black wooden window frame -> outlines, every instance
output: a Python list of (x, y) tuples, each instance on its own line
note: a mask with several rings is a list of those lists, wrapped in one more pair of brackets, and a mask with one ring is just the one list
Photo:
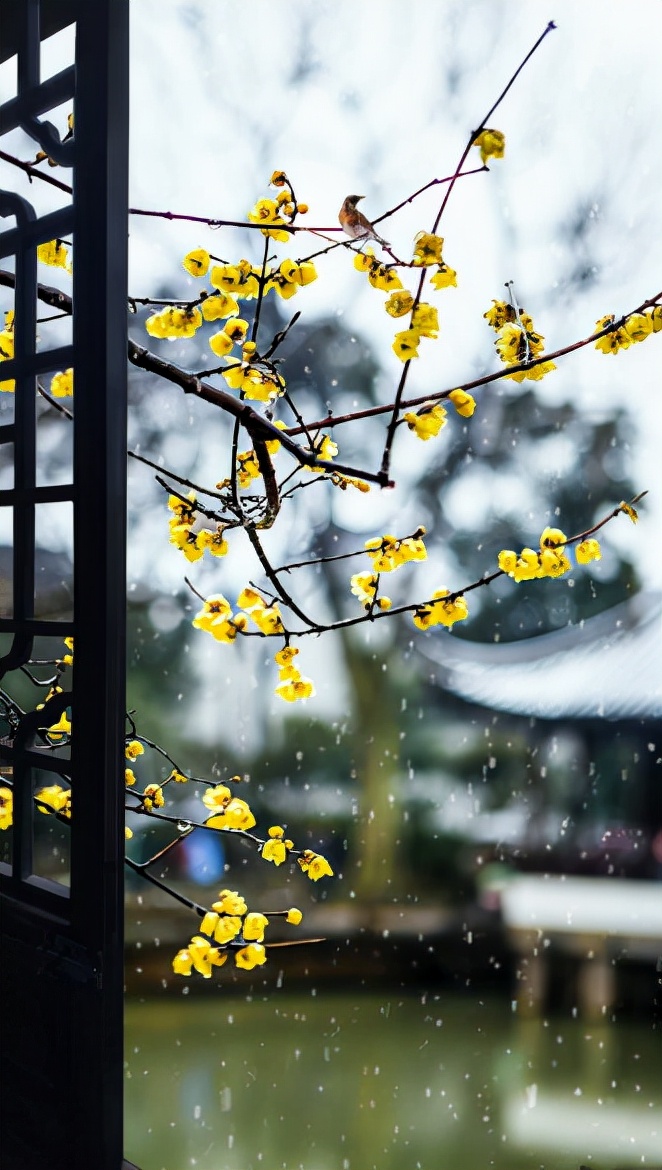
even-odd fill
[[(15, 422), (0, 428), (0, 443), (14, 444), (14, 487), (0, 491), (0, 504), (13, 509), (13, 613), (0, 621), (0, 632), (12, 636), (10, 652), (0, 661), (0, 676), (26, 663), (36, 636), (75, 637), (73, 689), (50, 709), (56, 721), (66, 704), (72, 711), (71, 762), (44, 759), (33, 739), (44, 716), (27, 716), (15, 736), (0, 744), (0, 763), (13, 771), (15, 814), (12, 863), (0, 872), (3, 1009), (6, 1031), (0, 1075), (7, 1166), (116, 1170), (122, 1165), (124, 752), (125, 676), (126, 352), (128, 112), (128, 0), (1, 0), (2, 59), (17, 53), (17, 93), (0, 107), (0, 135), (20, 127), (63, 168), (56, 172), (74, 187), (70, 204), (39, 218), (27, 193), (0, 192), (0, 268), (9, 256), (15, 259), (15, 358), (2, 364), (2, 379), (15, 379)], [(73, 513), (73, 621), (43, 621), (34, 616), (35, 510), (40, 503), (70, 500)], [(36, 376), (42, 372), (70, 368), (75, 372), (73, 471), (70, 484), (56, 487), (36, 485)], [(68, 890), (33, 874), (32, 846), (34, 809), (30, 776), (34, 766), (72, 777), (71, 882)], [(57, 237), (74, 239), (72, 345), (44, 352), (37, 349), (37, 245)], [(40, 78), (41, 39), (75, 23), (75, 63), (42, 84)], [(48, 112), (70, 100), (75, 117), (74, 136), (64, 144), (48, 122)]]

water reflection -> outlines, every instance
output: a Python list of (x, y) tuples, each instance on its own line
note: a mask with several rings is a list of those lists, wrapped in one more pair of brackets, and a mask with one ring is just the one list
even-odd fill
[(220, 990), (217, 999), (131, 1002), (127, 1005), (126, 1151), (142, 1170), (259, 1170), (483, 1170), (576, 1170), (580, 1163), (601, 1168), (662, 1167), (662, 1062), (659, 1058), (659, 1034), (645, 1024), (622, 1021), (590, 1027), (578, 1020), (518, 1021), (504, 1001), (443, 995), (274, 995), (249, 1001), (225, 998)]

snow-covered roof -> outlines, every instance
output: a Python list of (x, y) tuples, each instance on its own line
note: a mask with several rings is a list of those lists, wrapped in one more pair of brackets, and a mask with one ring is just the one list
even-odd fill
[(437, 678), (442, 686), (462, 697), (493, 709), (547, 718), (600, 717), (610, 719), (662, 717), (662, 593), (641, 593), (611, 609), (563, 630), (510, 643), (477, 644), (454, 636), (428, 637), (419, 643), (422, 653), (438, 665)]

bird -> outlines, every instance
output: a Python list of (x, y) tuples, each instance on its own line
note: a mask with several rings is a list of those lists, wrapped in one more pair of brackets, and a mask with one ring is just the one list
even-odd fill
[(350, 195), (345, 198), (339, 213), (339, 221), (345, 233), (352, 239), (361, 240), (374, 239), (385, 248), (391, 247), (377, 232), (374, 227), (364, 214), (356, 208), (356, 204), (365, 197), (361, 195)]

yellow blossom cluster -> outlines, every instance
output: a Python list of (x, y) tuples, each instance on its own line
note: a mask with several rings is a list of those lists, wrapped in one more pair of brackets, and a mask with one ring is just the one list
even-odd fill
[(196, 615), (192, 622), (193, 626), (210, 634), (218, 641), (225, 643), (230, 643), (234, 642), (239, 632), (245, 629), (248, 623), (246, 615), (242, 613), (233, 614), (231, 605), (223, 595), (217, 594), (211, 596), (205, 600), (202, 610)]
[[(662, 305), (655, 305), (650, 311), (632, 314), (625, 318), (621, 326), (599, 338), (595, 344), (595, 348), (606, 354), (614, 354), (644, 340), (652, 334), (662, 330)], [(614, 322), (615, 318), (613, 314), (602, 317), (595, 323), (595, 333)]]
[(389, 534), (369, 539), (364, 546), (368, 555), (372, 561), (374, 571), (378, 573), (393, 571), (405, 564), (414, 561), (423, 561), (427, 559), (427, 551), (422, 538), (425, 534), (425, 529), (422, 525), (411, 536), (403, 538), (397, 538)]
[(204, 528), (192, 532), (197, 519), (197, 512), (195, 506), (196, 496), (194, 492), (189, 492), (187, 499), (172, 495), (168, 498), (168, 506), (174, 514), (169, 522), (170, 542), (182, 551), (188, 561), (195, 562), (201, 559), (206, 551), (215, 557), (225, 556), (229, 548), (224, 536), (224, 528), (219, 523), (215, 530)]
[(315, 688), (312, 680), (303, 676), (294, 663), (294, 659), (299, 653), (297, 648), (287, 645), (275, 654), (274, 659), (279, 668), (279, 675), (280, 683), (275, 689), (275, 693), (285, 701), (292, 702), (309, 698), (315, 694)]
[(308, 209), (307, 205), (296, 201), (289, 181), (284, 171), (278, 170), (272, 174), (270, 184), (281, 189), (275, 199), (265, 198), (258, 200), (248, 215), (249, 222), (266, 225), (262, 229), (262, 233), (280, 242), (287, 242), (291, 235), (286, 227), (291, 227), (298, 213), (305, 214)]
[(150, 316), (145, 322), (146, 331), (155, 338), (173, 340), (179, 338), (192, 338), (203, 323), (202, 312), (196, 307), (185, 307), (167, 306), (160, 311)]
[[(535, 331), (532, 319), (530, 315), (506, 302), (493, 300), (493, 305), (484, 315), (489, 325), (497, 332), (495, 347), (500, 358), (506, 365), (514, 365), (527, 364), (541, 355), (544, 349), (544, 337)], [(506, 376), (520, 383), (525, 379), (537, 381), (556, 368), (554, 362), (538, 362), (525, 370), (518, 370)]]
[(378, 597), (378, 591), (381, 573), (394, 571), (403, 565), (413, 561), (422, 561), (427, 559), (427, 551), (422, 538), (425, 534), (425, 528), (421, 526), (410, 537), (398, 538), (390, 534), (369, 539), (365, 544), (365, 549), (372, 562), (372, 572), (360, 572), (350, 577), (350, 590), (368, 611), (376, 607), (383, 611), (390, 609), (392, 604), (391, 599), (385, 596)]
[[(512, 550), (503, 550), (498, 554), (498, 568), (517, 582), (548, 577), (555, 578), (562, 576), (573, 567), (567, 553), (567, 537), (560, 529), (546, 527), (540, 537), (539, 551), (526, 547), (518, 554)], [(579, 543), (574, 551), (578, 564), (585, 564), (601, 558), (600, 542), (590, 537)]]
[(442, 625), (451, 628), (456, 622), (466, 620), (469, 616), (466, 601), (462, 595), (451, 598), (448, 590), (438, 590), (433, 593), (429, 602), (416, 607), (413, 616), (413, 622), (420, 630), (426, 630), (436, 625)]
[(222, 830), (238, 830), (247, 831), (255, 826), (256, 820), (247, 802), (240, 798), (233, 796), (231, 790), (224, 784), (207, 787), (202, 798), (204, 806), (213, 814), (205, 821), (206, 827)]
[[(384, 306), (387, 313), (396, 319), (410, 314), (409, 327), (396, 333), (392, 347), (397, 357), (404, 362), (419, 356), (418, 347), (422, 337), (434, 339), (438, 338), (439, 324), (437, 308), (426, 302), (416, 303), (414, 296), (404, 287), (393, 267), (381, 263), (376, 259), (373, 248), (367, 247), (355, 255), (354, 264), (356, 269), (367, 273), (369, 283), (374, 287), (390, 294)], [(415, 237), (414, 246), (413, 267), (439, 266), (431, 282), (436, 289), (457, 285), (456, 272), (445, 264), (442, 257), (443, 238), (432, 233), (422, 231)]]
[(218, 641), (229, 643), (235, 640), (239, 632), (245, 630), (250, 618), (265, 637), (285, 633), (278, 603), (269, 604), (257, 590), (247, 586), (240, 594), (237, 600), (237, 611), (234, 615), (231, 605), (223, 595), (215, 595), (207, 598), (202, 609), (193, 620), (193, 626), (211, 634)]
[[(205, 978), (211, 977), (213, 967), (220, 967), (227, 961), (229, 950), (233, 948), (236, 966), (242, 969), (251, 970), (264, 964), (266, 957), (264, 934), (269, 924), (269, 917), (261, 912), (249, 911), (244, 899), (237, 891), (221, 890), (217, 900), (202, 918), (198, 934), (191, 939), (187, 947), (176, 954), (172, 962), (173, 972), (189, 977), (194, 970)], [(286, 921), (293, 925), (299, 925), (303, 917), (299, 908), (291, 907), (285, 915)]]
[(390, 609), (392, 605), (391, 599), (386, 596), (377, 597), (380, 578), (380, 573), (362, 572), (353, 575), (350, 579), (350, 590), (367, 610), (371, 609), (376, 605), (379, 609), (384, 611)]

